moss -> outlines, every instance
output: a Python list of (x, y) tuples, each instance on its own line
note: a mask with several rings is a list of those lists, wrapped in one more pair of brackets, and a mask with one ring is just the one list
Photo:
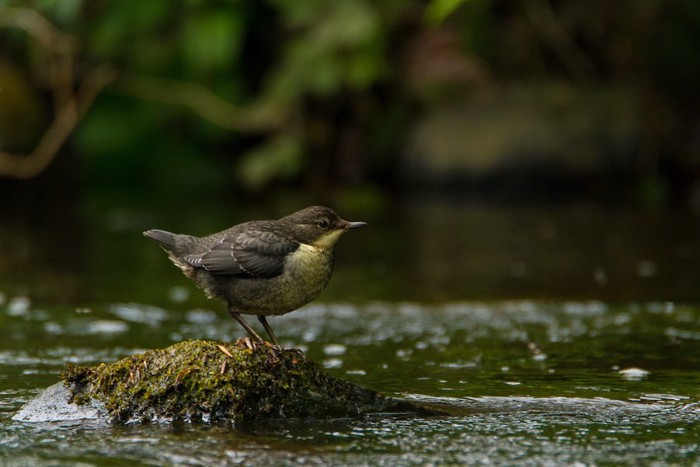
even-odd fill
[(144, 421), (179, 421), (240, 422), (288, 417), (311, 417), (318, 418), (354, 416), (366, 413), (390, 411), (426, 411), (407, 402), (385, 397), (373, 391), (330, 376), (314, 363), (306, 359), (301, 351), (293, 349), (279, 349), (253, 344), (246, 338), (232, 344), (198, 340), (181, 342), (165, 349), (152, 350), (111, 363), (91, 368), (69, 365), (62, 376), (72, 395), (71, 403), (82, 404), (95, 400), (103, 403), (112, 420), (117, 422)]

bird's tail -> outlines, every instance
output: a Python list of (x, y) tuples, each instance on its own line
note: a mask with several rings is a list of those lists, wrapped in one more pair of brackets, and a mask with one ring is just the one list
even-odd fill
[(156, 241), (160, 246), (169, 251), (171, 251), (175, 248), (176, 244), (176, 234), (162, 230), (154, 229), (143, 232), (143, 235)]
[(144, 236), (154, 240), (167, 252), (169, 258), (177, 267), (181, 269), (186, 276), (192, 278), (192, 274), (194, 269), (183, 257), (191, 253), (192, 247), (196, 244), (197, 238), (189, 235), (178, 234), (156, 229), (143, 232)]

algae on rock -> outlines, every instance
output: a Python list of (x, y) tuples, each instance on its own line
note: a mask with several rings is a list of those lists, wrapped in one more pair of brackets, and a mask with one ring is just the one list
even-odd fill
[(307, 417), (318, 418), (357, 416), (361, 414), (391, 411), (400, 412), (424, 412), (425, 410), (408, 402), (385, 397), (373, 391), (330, 376), (314, 363), (307, 360), (301, 351), (293, 349), (279, 349), (255, 344), (244, 338), (232, 345), (199, 340), (182, 342), (163, 349), (152, 350), (109, 364), (102, 364), (93, 368), (70, 366), (62, 376), (72, 395), (72, 402), (78, 404), (97, 401), (103, 403), (111, 419), (118, 422), (170, 420), (224, 422), (240, 422), (288, 417), (303, 418)]

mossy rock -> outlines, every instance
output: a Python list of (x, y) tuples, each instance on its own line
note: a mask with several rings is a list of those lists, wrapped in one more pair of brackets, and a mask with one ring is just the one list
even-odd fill
[(91, 368), (69, 365), (62, 377), (71, 394), (70, 404), (103, 404), (110, 419), (115, 422), (152, 421), (231, 422), (235, 423), (278, 418), (310, 418), (348, 417), (377, 412), (408, 412), (425, 413), (429, 411), (409, 402), (386, 397), (376, 392), (330, 376), (296, 349), (280, 349), (252, 343), (244, 338), (233, 345), (199, 340), (182, 342), (164, 349), (152, 350), (111, 363)]

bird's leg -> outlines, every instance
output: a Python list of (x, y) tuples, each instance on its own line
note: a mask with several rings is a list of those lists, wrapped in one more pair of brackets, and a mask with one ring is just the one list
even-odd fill
[(259, 321), (263, 326), (268, 334), (273, 344), (277, 346), (278, 347), (280, 347), (278, 343), (277, 339), (275, 335), (267, 321), (264, 315), (257, 315), (257, 317)]
[(232, 318), (236, 320), (249, 334), (255, 340), (261, 343), (265, 341), (260, 336), (241, 316), (234, 308), (229, 306), (228, 311)]

